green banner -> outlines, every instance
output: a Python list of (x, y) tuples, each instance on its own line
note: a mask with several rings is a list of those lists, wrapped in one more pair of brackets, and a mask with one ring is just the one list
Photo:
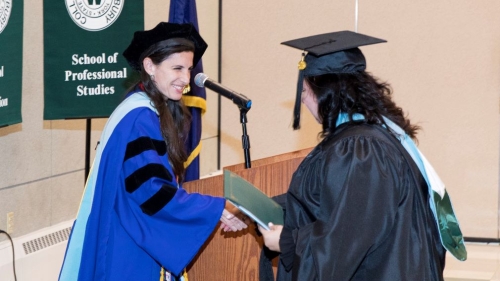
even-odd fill
[(14, 124), (22, 122), (21, 112), (22, 90), (22, 63), (23, 41), (23, 0), (0, 0), (0, 40), (1, 44), (0, 53), (0, 127)]
[(132, 72), (122, 54), (130, 42), (135, 31), (144, 29), (144, 0), (44, 0), (44, 120), (80, 118), (89, 118), (108, 117), (118, 104), (123, 100), (126, 90), (130, 85)]

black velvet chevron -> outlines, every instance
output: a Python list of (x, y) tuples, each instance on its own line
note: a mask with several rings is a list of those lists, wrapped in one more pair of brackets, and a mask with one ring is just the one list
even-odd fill
[(163, 208), (174, 196), (177, 190), (177, 188), (170, 185), (163, 185), (156, 194), (147, 200), (140, 206), (143, 212), (148, 215), (152, 216)]
[(125, 155), (124, 161), (135, 156), (140, 154), (148, 150), (154, 150), (161, 156), (165, 155), (167, 151), (167, 147), (164, 140), (156, 140), (149, 137), (141, 137), (137, 139), (128, 143)]
[[(138, 169), (125, 179), (125, 188), (128, 193), (132, 193), (138, 189), (143, 184), (147, 181), (153, 178), (163, 179), (169, 182), (173, 181), (173, 176), (162, 164), (154, 163), (150, 163)], [(167, 147), (164, 140), (156, 140), (149, 137), (140, 137), (135, 140), (128, 143), (124, 159), (125, 161), (146, 151), (153, 150), (160, 156), (166, 155)], [(169, 184), (165, 184), (156, 193), (143, 203), (140, 206), (143, 212), (148, 215), (153, 215), (162, 209), (173, 197), (178, 188)]]
[(133, 173), (126, 178), (125, 181), (126, 191), (131, 193), (138, 189), (143, 183), (154, 177), (157, 178), (164, 179), (169, 182), (173, 180), (172, 174), (161, 164), (153, 163), (144, 166), (138, 169)]

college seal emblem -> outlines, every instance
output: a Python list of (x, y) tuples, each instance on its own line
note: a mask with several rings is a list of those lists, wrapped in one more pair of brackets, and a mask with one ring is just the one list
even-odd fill
[(99, 31), (105, 29), (113, 24), (119, 16), (123, 8), (125, 0), (65, 0), (65, 2), (69, 15), (76, 24), (83, 29), (90, 31)]
[(2, 33), (8, 23), (12, 8), (12, 0), (0, 0), (0, 34)]

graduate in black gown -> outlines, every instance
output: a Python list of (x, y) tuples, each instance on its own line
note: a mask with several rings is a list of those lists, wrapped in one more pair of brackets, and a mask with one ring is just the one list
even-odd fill
[(285, 220), (284, 226), (271, 224), (269, 232), (259, 227), (268, 248), (281, 254), (278, 268), (278, 280), (442, 280), (447, 249), (458, 259), (466, 260), (466, 253), (463, 238), (448, 195), (442, 183), (432, 167), (418, 150), (413, 141), (419, 128), (404, 115), (403, 110), (392, 101), (390, 86), (376, 78), (366, 71), (366, 61), (358, 46), (386, 42), (379, 39), (348, 31), (342, 31), (288, 41), (283, 44), (305, 51), (299, 64), (299, 77), (294, 116), (294, 129), (300, 128), (300, 107), (302, 102), (322, 126), (321, 141), (302, 162), (293, 176), (286, 197)]

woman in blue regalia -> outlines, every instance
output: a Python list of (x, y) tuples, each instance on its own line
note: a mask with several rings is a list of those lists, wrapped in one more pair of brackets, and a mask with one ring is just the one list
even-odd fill
[(246, 224), (228, 210), (230, 205), (222, 198), (199, 194), (188, 194), (181, 186), (185, 173), (184, 163), (187, 158), (184, 143), (190, 123), (190, 115), (181, 100), (183, 92), (189, 85), (191, 70), (198, 62), (208, 46), (191, 24), (176, 24), (163, 22), (150, 30), (136, 32), (130, 44), (123, 54), (132, 68), (140, 73), (140, 80), (127, 95), (126, 99), (116, 108), (108, 120), (101, 137), (92, 169), (88, 179), (80, 208), (69, 241), (59, 280), (184, 280), (184, 270), (221, 220), (221, 228), (227, 231), (236, 231), (246, 228)]

